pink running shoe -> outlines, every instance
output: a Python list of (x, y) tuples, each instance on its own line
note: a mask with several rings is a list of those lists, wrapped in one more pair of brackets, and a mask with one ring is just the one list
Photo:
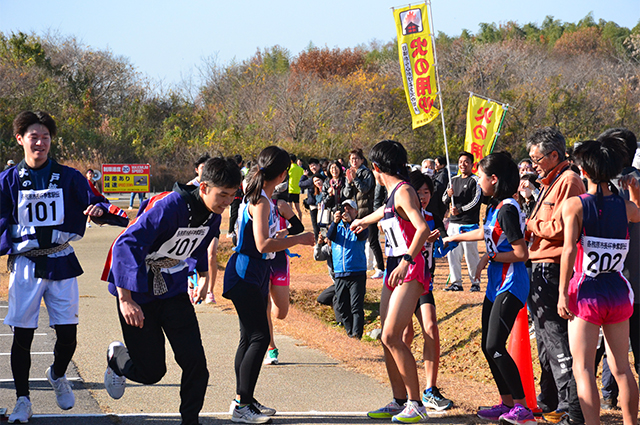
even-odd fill
[(536, 425), (536, 420), (531, 410), (525, 407), (520, 404), (516, 403), (514, 407), (507, 413), (500, 416), (499, 420), (501, 424), (528, 425)]
[(485, 420), (497, 422), (503, 414), (509, 413), (512, 408), (501, 403), (487, 409), (478, 410), (477, 415), (478, 417)]
[(216, 301), (213, 292), (207, 292), (207, 295), (205, 301), (208, 304), (216, 304)]

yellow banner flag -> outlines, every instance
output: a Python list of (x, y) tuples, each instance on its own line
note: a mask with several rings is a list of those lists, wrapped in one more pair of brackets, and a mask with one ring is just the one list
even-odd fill
[(412, 117), (412, 129), (417, 128), (430, 122), (438, 116), (439, 111), (434, 105), (438, 90), (435, 74), (434, 56), (432, 39), (430, 33), (426, 2), (421, 5), (410, 6), (399, 9), (394, 9), (394, 17), (396, 23), (400, 62), (404, 87), (407, 100)]
[(483, 98), (472, 95), (470, 95), (468, 105), (466, 135), (465, 139), (464, 150), (474, 155), (473, 173), (477, 172), (477, 165), (480, 160), (492, 152), (506, 108), (502, 104)]

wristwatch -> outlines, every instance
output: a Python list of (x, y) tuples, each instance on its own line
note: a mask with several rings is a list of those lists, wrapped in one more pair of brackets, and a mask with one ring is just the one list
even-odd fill
[(416, 264), (411, 255), (407, 254), (404, 254), (402, 257), (402, 259), (413, 265), (415, 265)]
[(491, 260), (494, 260), (497, 255), (497, 253), (495, 252), (491, 252), (488, 254), (488, 258)]

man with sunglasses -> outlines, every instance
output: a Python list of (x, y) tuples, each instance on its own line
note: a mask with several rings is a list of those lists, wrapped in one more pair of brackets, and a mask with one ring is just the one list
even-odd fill
[(529, 258), (532, 262), (532, 271), (531, 294), (528, 301), (530, 309), (533, 314), (539, 358), (542, 370), (540, 381), (541, 392), (538, 398), (538, 404), (543, 410), (545, 420), (554, 423), (579, 424), (583, 421), (574, 381), (570, 387), (572, 375), (572, 358), (569, 348), (567, 326), (567, 320), (560, 317), (557, 312), (559, 292), (560, 259), (563, 247), (564, 229), (562, 218), (562, 208), (564, 200), (585, 193), (584, 185), (579, 175), (572, 170), (566, 156), (566, 143), (562, 134), (555, 128), (547, 127), (537, 130), (527, 141), (530, 158), (542, 184), (542, 188), (536, 205), (527, 223), (527, 234), (530, 238)]

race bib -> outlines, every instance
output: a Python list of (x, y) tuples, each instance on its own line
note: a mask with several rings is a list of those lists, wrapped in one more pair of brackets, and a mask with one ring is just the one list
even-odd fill
[(591, 277), (595, 277), (602, 273), (622, 272), (629, 247), (629, 239), (612, 239), (589, 236), (582, 236), (581, 242), (583, 250), (583, 261), (582, 265), (584, 274)]
[(396, 257), (404, 255), (408, 252), (408, 248), (398, 221), (396, 218), (389, 218), (379, 221), (385, 235), (386, 240), (385, 247), (385, 252), (388, 257)]
[(429, 269), (431, 269), (433, 261), (433, 243), (429, 242), (425, 242), (424, 247), (426, 248), (423, 252), (423, 254), (427, 263)]
[(28, 227), (32, 227), (54, 226), (61, 225), (64, 221), (64, 205), (63, 190), (60, 188), (51, 188), (42, 190), (25, 190), (19, 191), (18, 198), (18, 221), (21, 226)]
[(178, 260), (184, 260), (190, 257), (194, 251), (201, 243), (207, 234), (210, 228), (205, 226), (201, 227), (193, 228), (186, 227), (178, 229), (175, 234), (160, 247), (157, 252), (159, 258), (166, 257)]
[(484, 229), (484, 236), (486, 247), (487, 254), (489, 254), (498, 253), (497, 248), (492, 238), (493, 227), (489, 226), (490, 225), (485, 225), (483, 229)]

